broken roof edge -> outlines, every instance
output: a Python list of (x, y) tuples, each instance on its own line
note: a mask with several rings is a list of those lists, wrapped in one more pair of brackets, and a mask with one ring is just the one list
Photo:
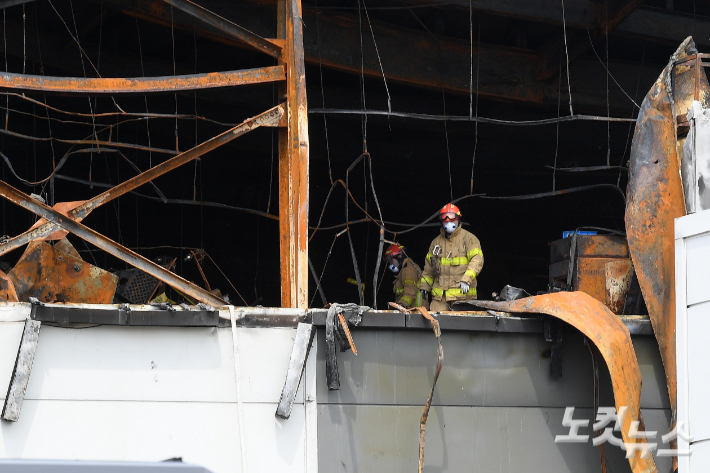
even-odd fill
[[(227, 307), (210, 310), (194, 306), (174, 306), (169, 310), (163, 306), (116, 304), (33, 303), (25, 302), (0, 302), (0, 322), (20, 322), (30, 318), (62, 326), (79, 324), (133, 326), (215, 327), (229, 325), (230, 314)], [(517, 333), (543, 333), (542, 319), (537, 316), (515, 316), (504, 314), (493, 315), (485, 311), (445, 312), (435, 314), (443, 331), (467, 331)], [(308, 322), (320, 327), (325, 325), (327, 309), (303, 309), (256, 307), (235, 307), (235, 316), (240, 327), (295, 328), (299, 322)], [(363, 318), (357, 329), (400, 329), (431, 330), (428, 322), (418, 313), (408, 314), (391, 310), (370, 310), (363, 313)], [(627, 315), (619, 317), (632, 335), (653, 335), (649, 316)]]

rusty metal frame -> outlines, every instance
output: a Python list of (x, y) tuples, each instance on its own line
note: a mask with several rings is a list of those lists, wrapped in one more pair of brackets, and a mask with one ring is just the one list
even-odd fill
[(97, 95), (104, 94), (140, 94), (162, 92), (174, 92), (227, 87), (281, 81), (285, 79), (285, 72), (283, 66), (268, 67), (242, 70), (200, 74), (157, 77), (131, 78), (82, 78), (41, 76), (11, 73), (5, 72), (0, 74), (0, 90), (10, 90), (28, 92), (48, 92)]
[[(92, 211), (100, 206), (117, 198), (165, 174), (170, 171), (199, 157), (261, 126), (277, 126), (285, 113), (285, 105), (278, 105), (216, 136), (185, 152), (175, 156), (132, 178), (102, 193), (67, 212), (68, 217), (78, 222), (82, 220)], [(59, 230), (59, 226), (50, 221), (42, 224), (0, 244), (0, 256), (34, 240), (46, 238)]]
[(675, 73), (677, 66), (678, 66), (690, 61), (695, 61), (695, 77), (694, 100), (699, 102), (700, 98), (700, 90), (701, 74), (700, 76), (701, 67), (710, 67), (710, 63), (704, 62), (701, 59), (710, 59), (710, 54), (704, 53), (696, 53), (675, 61), (673, 64), (672, 74), (675, 79)]
[(147, 273), (165, 283), (179, 290), (201, 302), (215, 306), (223, 306), (227, 303), (209, 292), (171, 272), (159, 265), (143, 257), (129, 249), (72, 219), (62, 214), (16, 189), (0, 180), (0, 195), (11, 202), (32, 212), (59, 227), (64, 229), (133, 266)]
[(188, 0), (162, 0), (162, 1), (179, 10), (224, 33), (249, 45), (258, 50), (278, 59), (282, 54), (282, 47), (278, 44), (268, 40), (194, 3)]
[(280, 228), (281, 280), (281, 307), (308, 308), (308, 185), (309, 151), (307, 105), (303, 40), (303, 26), (301, 20), (301, 0), (277, 0), (277, 38), (285, 41), (285, 47), (279, 64), (285, 65), (287, 78), (286, 83), (281, 83), (279, 93), (286, 96), (288, 107), (288, 127), (279, 131), (279, 206)]
[(164, 92), (275, 81), (280, 81), (279, 90), (286, 102), (250, 120), (111, 189), (67, 212), (66, 216), (33, 200), (0, 180), (2, 196), (46, 219), (28, 231), (0, 245), (0, 256), (35, 239), (46, 238), (62, 228), (94, 244), (164, 282), (201, 301), (217, 305), (223, 304), (222, 300), (175, 275), (79, 223), (94, 209), (219, 146), (259, 126), (279, 126), (279, 205), (281, 272), (281, 306), (306, 308), (308, 304), (308, 185), (309, 154), (308, 127), (301, 0), (277, 0), (277, 39), (267, 40), (187, 0), (162, 0), (168, 5), (190, 15), (228, 35), (278, 59), (279, 63), (274, 67), (222, 73), (143, 79), (92, 79), (50, 78), (11, 74), (0, 75), (0, 88), (33, 91), (87, 94)]

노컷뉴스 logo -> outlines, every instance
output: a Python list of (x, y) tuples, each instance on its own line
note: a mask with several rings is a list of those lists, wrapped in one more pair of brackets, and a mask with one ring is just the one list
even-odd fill
[[(639, 431), (639, 421), (632, 421), (628, 433), (630, 439), (646, 439), (646, 442), (624, 442), (621, 436), (621, 430), (628, 408), (622, 405), (617, 413), (613, 407), (600, 407), (597, 412), (596, 421), (592, 426), (593, 431), (600, 433), (592, 439), (592, 445), (597, 446), (607, 442), (626, 451), (626, 458), (632, 458), (637, 450), (641, 452), (641, 458), (645, 458), (655, 451), (655, 455), (660, 457), (669, 456), (690, 456), (692, 452), (688, 449), (666, 449), (658, 448), (658, 442), (652, 442), (657, 436), (657, 431)], [(565, 435), (557, 435), (554, 443), (585, 443), (589, 441), (590, 435), (579, 434), (579, 429), (589, 425), (590, 419), (574, 419), (574, 413), (575, 407), (566, 407), (562, 422), (563, 426), (569, 428), (569, 433)], [(692, 441), (684, 422), (678, 422), (674, 429), (660, 438), (664, 445), (674, 440), (680, 438), (687, 442)], [(619, 436), (614, 435), (616, 431)]]

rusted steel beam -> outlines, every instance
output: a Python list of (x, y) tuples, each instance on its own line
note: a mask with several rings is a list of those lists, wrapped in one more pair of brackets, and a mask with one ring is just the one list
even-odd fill
[(0, 181), (0, 195), (11, 202), (32, 212), (57, 226), (61, 227), (79, 237), (114, 256), (160, 280), (166, 284), (179, 290), (189, 296), (201, 302), (215, 306), (223, 306), (227, 303), (213, 294), (169, 271), (157, 264), (128, 249), (80, 223), (68, 218), (60, 213), (14, 188), (3, 181)]
[[(642, 379), (638, 362), (628, 330), (620, 318), (616, 316), (601, 302), (582, 292), (559, 292), (506, 302), (472, 301), (473, 305), (502, 312), (521, 313), (536, 313), (549, 315), (570, 324), (589, 338), (596, 346), (607, 364), (611, 378), (617, 412), (625, 405), (628, 409), (621, 430), (623, 441), (628, 444), (647, 444), (646, 438), (633, 438), (628, 434), (632, 422), (640, 422), (638, 431), (644, 430), (640, 407), (640, 399)], [(652, 455), (642, 459), (640, 450), (635, 450), (633, 457), (629, 461), (633, 473), (657, 473), (657, 468)]]
[(15, 91), (90, 95), (109, 94), (140, 94), (162, 92), (172, 92), (216, 88), (280, 81), (285, 79), (284, 69), (281, 65), (262, 68), (223, 72), (189, 75), (142, 78), (84, 78), (41, 76), (28, 75), (4, 72), (0, 74), (0, 90), (11, 90)]
[(303, 44), (303, 26), (300, 0), (278, 0), (278, 38), (286, 40), (284, 52), (287, 77), (285, 88), (288, 106), (288, 125), (286, 129), (281, 129), (279, 137), (279, 160), (281, 164), (279, 172), (279, 192), (282, 302), (282, 307), (308, 308), (308, 184), (309, 150), (307, 106)]
[[(261, 126), (277, 126), (285, 112), (285, 106), (281, 104), (236, 126), (185, 152), (175, 156), (132, 178), (67, 211), (66, 215), (73, 220), (81, 221), (92, 211), (100, 206), (125, 194), (165, 174), (170, 171), (203, 155)], [(51, 222), (40, 223), (26, 232), (4, 242), (0, 243), (0, 256), (34, 240), (41, 239), (46, 239), (59, 229), (57, 225)], [(62, 238), (66, 235), (58, 234), (55, 238)]]
[(173, 7), (230, 36), (246, 44), (275, 58), (280, 58), (282, 51), (281, 46), (270, 41), (192, 2), (188, 0), (161, 0)]
[[(434, 36), (420, 29), (412, 29), (372, 19), (372, 23), (386, 79), (410, 85), (469, 95), (471, 53), (470, 43), (443, 36)], [(538, 79), (536, 74), (540, 66), (540, 53), (528, 50), (482, 43), (473, 45), (473, 66), (480, 65), (478, 95), (501, 100), (538, 104), (556, 105), (558, 100), (557, 84)], [(361, 61), (358, 19), (357, 14), (314, 7), (305, 3), (302, 7), (303, 23), (309, 27), (304, 32), (304, 54), (306, 63), (355, 74), (361, 74)], [(170, 6), (160, 0), (104, 0), (104, 6), (120, 9), (123, 13), (168, 27), (173, 26), (221, 43), (238, 46), (244, 45), (230, 36), (177, 10), (171, 17)], [(576, 61), (571, 72), (575, 80), (572, 88), (579, 91), (574, 98), (575, 106), (606, 113), (604, 89), (597, 86), (605, 80), (605, 72), (596, 58), (582, 57)], [(260, 15), (251, 15), (242, 20), (249, 29), (265, 36), (273, 35), (273, 0), (242, 0), (250, 5), (263, 5)], [(638, 66), (627, 62), (610, 61), (609, 67), (620, 84), (627, 90), (636, 86), (639, 75)], [(381, 80), (382, 73), (372, 41), (364, 41), (364, 75)], [(612, 113), (628, 114), (629, 100), (614, 86), (610, 91), (609, 101)], [(641, 84), (651, 84), (656, 77), (646, 67), (642, 73)]]
[[(678, 48), (642, 103), (632, 143), (625, 220), (630, 253), (659, 347), (665, 371), (674, 426), (677, 415), (676, 316), (674, 218), (685, 215), (686, 211), (680, 172), (678, 149), (682, 149), (685, 138), (677, 139), (677, 117), (687, 112), (695, 96), (696, 75), (695, 60), (678, 66), (673, 64), (697, 53), (692, 38), (688, 37)], [(698, 88), (705, 98), (710, 94), (707, 80), (703, 76)], [(677, 457), (673, 464), (677, 467)]]
[[(286, 127), (279, 129), (278, 139), (279, 161), (278, 181), (279, 197), (279, 228), (280, 262), (281, 306), (285, 308), (296, 307), (295, 300), (296, 289), (295, 278), (295, 261), (292, 230), (293, 226), (293, 213), (290, 209), (292, 204), (291, 157), (289, 150), (289, 132), (290, 114), (286, 114)], [(286, 27), (286, 15), (285, 0), (278, 0), (277, 5), (277, 38), (284, 42), (288, 46)], [(288, 91), (287, 83), (281, 82), (278, 91), (280, 97), (287, 97)], [(287, 68), (288, 49), (286, 48), (282, 57), (278, 62)]]
[[(469, 42), (443, 37), (433, 37), (424, 31), (402, 27), (378, 21), (371, 21), (387, 79), (417, 86), (430, 87), (458, 93), (469, 93), (471, 51)], [(537, 80), (535, 76), (539, 57), (534, 51), (484, 44), (474, 45), (473, 56), (474, 66), (479, 62), (481, 71), (479, 93), (483, 96), (541, 104), (546, 97), (550, 103), (557, 104), (557, 93), (552, 87)], [(357, 15), (316, 8), (310, 5), (303, 5), (301, 19), (309, 27), (303, 36), (304, 58), (308, 64), (320, 64), (329, 69), (361, 74), (359, 27)], [(105, 0), (105, 5), (119, 7), (124, 13), (167, 26), (187, 29), (205, 37), (228, 44), (239, 45), (237, 40), (223, 31), (206, 24), (200, 24), (175, 11), (174, 18), (161, 0)], [(365, 41), (364, 46), (364, 67), (362, 71), (366, 76), (381, 79), (382, 73), (372, 41)], [(257, 16), (244, 20), (253, 22), (252, 30), (268, 33), (273, 24), (263, 24)], [(247, 0), (251, 4), (274, 6), (273, 0)], [(316, 34), (315, 26), (317, 21), (320, 34)], [(281, 40), (286, 37), (277, 35)]]

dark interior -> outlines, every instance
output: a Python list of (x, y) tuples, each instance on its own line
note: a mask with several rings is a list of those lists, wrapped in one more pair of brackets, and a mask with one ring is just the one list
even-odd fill
[[(390, 239), (396, 238), (419, 265), (438, 230), (436, 222), (402, 234), (408, 225), (422, 223), (451, 199), (466, 197), (458, 203), (467, 226), (481, 241), (486, 263), (478, 281), (479, 298), (486, 299), (507, 284), (524, 288), (532, 294), (548, 289), (549, 242), (562, 237), (562, 231), (591, 226), (623, 231), (627, 169), (634, 122), (578, 121), (527, 126), (375, 115), (322, 113), (322, 109), (377, 110), (397, 112), (465, 117), (474, 116), (514, 121), (547, 119), (570, 114), (562, 22), (555, 10), (518, 14), (501, 10), (518, 2), (473, 1), (450, 0), (326, 1), (303, 0), (305, 43), (337, 45), (345, 67), (307, 59), (306, 74), (309, 111), (310, 165), (309, 224), (312, 228), (309, 255), (329, 302), (358, 302), (357, 287), (346, 280), (355, 276), (347, 234), (335, 237), (345, 226), (345, 191), (337, 183), (325, 205), (333, 181), (346, 178), (347, 169), (366, 149), (372, 159), (356, 165), (347, 179), (355, 202), (349, 201), (350, 233), (368, 304), (372, 306), (372, 283), (378, 255), (379, 229), (358, 206), (377, 218), (380, 210)], [(39, 194), (51, 203), (87, 199), (136, 174), (129, 161), (143, 171), (171, 156), (162, 150), (186, 150), (279, 102), (275, 85), (265, 84), (185, 93), (88, 97), (18, 93), (11, 90), (0, 101), (5, 116), (0, 148), (5, 157), (1, 178), (26, 193)], [(280, 306), (277, 128), (261, 128), (154, 181), (170, 202), (164, 204), (150, 184), (93, 212), (84, 222), (95, 230), (149, 258), (178, 257), (175, 273), (203, 285), (195, 263), (185, 260), (190, 248), (204, 248), (214, 261), (202, 261), (210, 285), (229, 295), (233, 304)], [(147, 0), (48, 0), (9, 6), (2, 11), (7, 72), (70, 77), (131, 77), (200, 73), (270, 66), (275, 61), (264, 54), (215, 39), (195, 21), (173, 12), (172, 22), (145, 14), (158, 5), (170, 16), (170, 6)], [(683, 38), (693, 34), (702, 53), (710, 47), (710, 3), (690, 0), (647, 0), (643, 2), (570, 0), (565, 3), (571, 91), (574, 114), (635, 119), (641, 101)], [(244, 2), (200, 1), (200, 5), (266, 37), (275, 37), (276, 21), (275, 1), (251, 0)], [(359, 65), (378, 63), (370, 23), (377, 42), (379, 28), (391, 28), (393, 39), (403, 31), (441, 49), (440, 64), (421, 62), (418, 40), (397, 51), (383, 50), (395, 40), (378, 43), (385, 77), (358, 73)], [(615, 15), (627, 3), (640, 4), (631, 10), (666, 19), (642, 32), (618, 27), (600, 35), (597, 20)], [(524, 82), (498, 72), (532, 54), (540, 55), (553, 50), (553, 76)], [(15, 236), (36, 222), (34, 214), (3, 200), (1, 235)], [(126, 264), (72, 236), (68, 237), (84, 259), (108, 270), (125, 269)], [(499, 58), (495, 74), (481, 55), (445, 53), (447, 41), (477, 50), (479, 46)], [(153, 147), (157, 150), (72, 144), (58, 140), (91, 140), (94, 133), (101, 140)], [(391, 277), (380, 264), (379, 308), (391, 299)], [(679, 38), (669, 37), (662, 26), (673, 19), (691, 27)], [(359, 28), (332, 37), (327, 23), (340, 19)], [(585, 187), (577, 192), (520, 200), (511, 197)], [(568, 168), (611, 165), (609, 169), (582, 172), (552, 171), (554, 166)], [(128, 112), (172, 115), (161, 118), (121, 117), (118, 107)], [(472, 71), (473, 87), (452, 87), (454, 78), (467, 85), (470, 77), (453, 77), (461, 70)], [(47, 178), (68, 152), (81, 149), (90, 151), (70, 154), (52, 182)], [(312, 278), (308, 285), (315, 307), (323, 306)], [(393, 56), (402, 57), (412, 68), (389, 68)], [(11, 266), (23, 254), (19, 249), (1, 260)], [(544, 90), (543, 95), (525, 99), (526, 90)], [(179, 302), (181, 297), (168, 290), (168, 297)], [(428, 66), (436, 72), (419, 74)]]

